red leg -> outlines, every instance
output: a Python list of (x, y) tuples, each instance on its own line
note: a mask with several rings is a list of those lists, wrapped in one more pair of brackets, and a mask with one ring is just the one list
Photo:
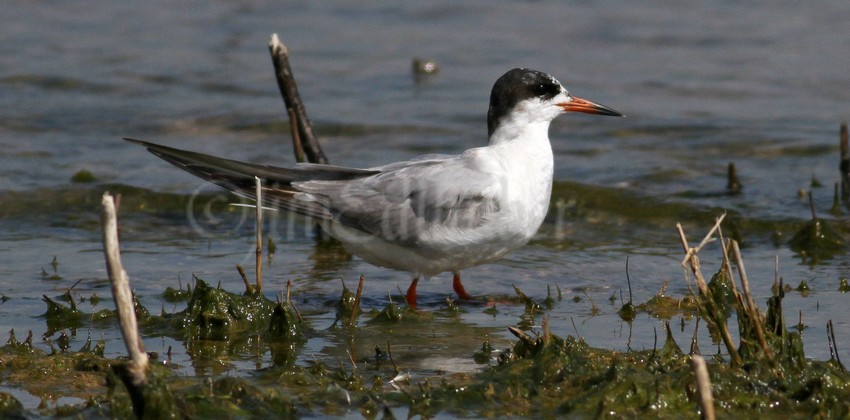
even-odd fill
[(460, 274), (459, 272), (453, 272), (453, 289), (457, 294), (459, 298), (464, 300), (468, 300), (472, 299), (472, 296), (468, 294), (465, 290), (464, 286), (462, 284)]
[(416, 307), (416, 287), (420, 277), (414, 277), (407, 291), (406, 296), (407, 303), (410, 308), (415, 309)]

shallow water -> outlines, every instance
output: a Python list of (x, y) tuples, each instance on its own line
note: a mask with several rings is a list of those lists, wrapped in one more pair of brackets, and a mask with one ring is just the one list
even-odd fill
[[(17, 2), (0, 12), (5, 24), (0, 36), (0, 218), (0, 293), (10, 299), (0, 305), (0, 331), (32, 329), (38, 338), (45, 332), (43, 294), (56, 297), (73, 285), (76, 295), (103, 297), (95, 310), (111, 306), (100, 244), (99, 203), (103, 190), (121, 191), (125, 201), (121, 211), (123, 257), (137, 293), (153, 312), (183, 309), (160, 299), (161, 290), (197, 276), (234, 292), (242, 289), (234, 266), (253, 264), (253, 229), (250, 217), (238, 209), (210, 214), (203, 213), (211, 188), (119, 138), (129, 136), (253, 162), (292, 163), (286, 125), (265, 44), (273, 31), (290, 47), (293, 69), (309, 114), (332, 163), (366, 167), (428, 153), (454, 153), (485, 143), (485, 116), (490, 86), (504, 71), (520, 65), (552, 73), (576, 95), (601, 102), (629, 115), (623, 119), (571, 115), (554, 121), (550, 133), (556, 157), (556, 183), (550, 215), (536, 240), (503, 260), (464, 271), (467, 289), (478, 296), (512, 297), (514, 284), (539, 302), (558, 286), (564, 298), (545, 313), (555, 334), (581, 334), (591, 345), (609, 348), (652, 348), (662, 322), (643, 313), (630, 325), (616, 315), (626, 290), (626, 258), (634, 302), (644, 302), (669, 281), (668, 295), (687, 294), (675, 224), (681, 221), (692, 242), (697, 241), (725, 209), (744, 237), (744, 256), (757, 301), (763, 305), (774, 278), (774, 257), (779, 256), (781, 277), (792, 286), (805, 279), (813, 290), (807, 296), (789, 292), (785, 308), (791, 326), (802, 311), (807, 355), (829, 359), (824, 323), (834, 320), (841, 358), (850, 361), (850, 323), (841, 309), (850, 297), (837, 291), (850, 261), (845, 254), (808, 266), (784, 243), (810, 216), (809, 204), (798, 191), (812, 189), (819, 214), (843, 229), (847, 217), (827, 215), (838, 174), (838, 131), (850, 98), (850, 32), (844, 30), (850, 4), (753, 3), (713, 2), (688, 6), (668, 3), (488, 2), (353, 5), (343, 2), (210, 2), (202, 8), (180, 2), (100, 3)], [(364, 308), (380, 309), (409, 282), (406, 274), (384, 269), (317, 247), (309, 225), (281, 213), (267, 227), (279, 247), (264, 275), (269, 297), (291, 279), (295, 298), (317, 332), (299, 353), (299, 359), (347, 360), (347, 344), (327, 329), (333, 322), (333, 302), (341, 293), (340, 278), (351, 288), (365, 274)], [(523, 306), (497, 302), (495, 316), (484, 313), (485, 306), (469, 303), (458, 317), (439, 314), (450, 288), (447, 274), (420, 285), (422, 310), (437, 313), (433, 320), (390, 332), (403, 369), (424, 375), (472, 369), (471, 355), (488, 335), (498, 349), (510, 342), (505, 328), (521, 321)], [(173, 345), (175, 361), (191, 374), (244, 374), (271, 363), (270, 354), (235, 354), (229, 362), (195, 360), (173, 339), (150, 337), (146, 348), (163, 353)], [(75, 342), (105, 336), (108, 356), (124, 353), (116, 329), (104, 326), (76, 333)], [(385, 340), (387, 330), (363, 327), (354, 352), (363, 357)], [(413, 57), (434, 58), (442, 68), (437, 75), (416, 79), (410, 69)], [(725, 195), (726, 167), (734, 161), (745, 189), (741, 195)], [(706, 274), (715, 271), (721, 258), (715, 246), (702, 257)], [(72, 184), (70, 177), (85, 168), (99, 178), (95, 184)], [(694, 320), (685, 320), (685, 328), (675, 328), (680, 346), (689, 341)], [(812, 188), (813, 178), (825, 186)]]

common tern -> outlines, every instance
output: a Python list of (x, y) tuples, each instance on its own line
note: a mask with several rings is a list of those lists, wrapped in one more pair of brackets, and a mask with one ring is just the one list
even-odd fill
[(460, 280), (460, 270), (496, 260), (527, 243), (536, 233), (548, 211), (552, 186), (554, 162), (548, 132), (551, 121), (562, 113), (575, 112), (612, 116), (624, 116), (616, 110), (572, 95), (552, 76), (535, 70), (518, 68), (501, 75), (492, 88), (487, 118), (489, 145), (468, 150), (458, 155), (427, 155), (408, 160), (366, 169), (314, 164), (299, 164), (289, 167), (279, 167), (241, 162), (132, 139), (127, 140), (141, 145), (157, 156), (188, 172), (255, 201), (255, 176), (263, 180), (262, 205), (284, 209), (315, 218), (328, 233), (342, 242), (349, 251), (369, 263), (412, 273), (413, 278), (406, 295), (409, 306), (416, 307), (416, 287), (419, 280), (447, 271), (453, 272), (453, 288), (461, 299), (470, 299)]

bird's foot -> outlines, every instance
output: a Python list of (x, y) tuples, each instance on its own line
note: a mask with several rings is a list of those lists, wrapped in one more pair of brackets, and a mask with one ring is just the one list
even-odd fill
[(464, 290), (465, 289), (461, 281), (460, 274), (458, 273), (453, 273), (453, 288), (456, 293), (460, 299), (465, 300), (470, 300), (474, 298)]
[(416, 287), (419, 280), (418, 278), (414, 278), (409, 286), (405, 297), (408, 305), (412, 309), (416, 309)]

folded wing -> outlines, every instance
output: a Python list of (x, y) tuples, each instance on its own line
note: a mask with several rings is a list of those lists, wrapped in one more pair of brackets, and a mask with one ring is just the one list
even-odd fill
[(494, 220), (502, 208), (499, 192), (502, 187), (497, 177), (476, 167), (472, 161), (461, 156), (436, 156), (369, 169), (358, 169), (330, 165), (300, 164), (288, 168), (246, 163), (178, 149), (138, 140), (125, 139), (147, 148), (153, 154), (192, 174), (216, 184), (246, 198), (255, 199), (255, 175), (263, 180), (263, 204), (281, 208), (325, 220), (333, 221), (394, 243), (406, 243), (426, 241), (428, 236), (443, 230), (469, 230), (470, 234), (481, 224)]

